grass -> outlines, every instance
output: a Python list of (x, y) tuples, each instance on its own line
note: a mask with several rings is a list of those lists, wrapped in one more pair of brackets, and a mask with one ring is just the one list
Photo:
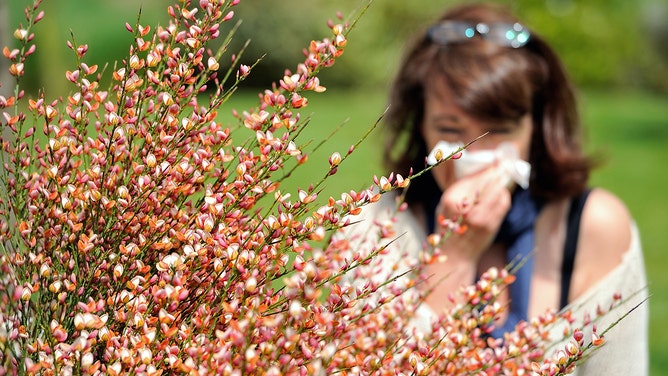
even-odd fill
[(593, 185), (606, 187), (624, 200), (635, 219), (641, 233), (651, 296), (650, 301), (650, 363), (652, 375), (668, 375), (668, 360), (663, 349), (668, 340), (667, 320), (668, 316), (668, 275), (664, 272), (668, 265), (664, 253), (666, 249), (666, 230), (668, 226), (668, 198), (665, 193), (668, 182), (665, 167), (668, 159), (668, 97), (636, 93), (615, 92), (611, 93), (591, 92), (584, 97), (584, 118), (589, 127), (589, 139), (591, 147), (606, 152), (609, 163), (595, 173), (592, 180)]
[[(650, 363), (652, 375), (667, 375), (668, 362), (663, 353), (663, 344), (668, 343), (668, 295), (668, 273), (663, 272), (668, 265), (664, 256), (666, 249), (665, 231), (668, 227), (668, 197), (665, 193), (668, 182), (668, 176), (662, 167), (668, 159), (668, 97), (633, 91), (584, 91), (581, 96), (584, 123), (587, 127), (587, 149), (604, 155), (607, 162), (593, 174), (591, 184), (612, 191), (625, 201), (636, 221), (641, 233), (650, 285)], [(335, 151), (345, 154), (351, 144), (356, 143), (383, 112), (385, 96), (383, 91), (349, 91), (333, 88), (327, 93), (309, 96), (310, 103), (303, 115), (312, 114), (311, 122), (299, 139), (301, 142), (318, 141), (342, 124), (341, 130), (330, 138), (320, 149), (310, 155), (309, 161), (290, 178), (285, 187), (294, 193), (297, 187), (306, 187), (309, 183), (319, 181), (327, 172), (329, 155)], [(321, 200), (331, 195), (338, 197), (342, 192), (371, 184), (373, 175), (382, 175), (384, 171), (381, 166), (382, 130), (379, 126), (364, 143), (342, 165), (333, 179), (328, 179)], [(227, 108), (247, 109), (256, 103), (255, 93), (236, 93)]]

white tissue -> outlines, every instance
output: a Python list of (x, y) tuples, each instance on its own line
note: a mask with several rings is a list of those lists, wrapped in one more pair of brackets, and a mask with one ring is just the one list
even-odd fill
[[(519, 158), (519, 154), (516, 148), (511, 143), (506, 142), (498, 144), (497, 149), (474, 151), (463, 150), (460, 158), (454, 160), (455, 174), (456, 178), (460, 178), (474, 173), (484, 168), (497, 161), (509, 180), (516, 183), (525, 189), (529, 187), (529, 180), (531, 169), (531, 165), (526, 161)], [(449, 143), (445, 141), (440, 141), (432, 150), (427, 158), (427, 164), (432, 165), (437, 163), (436, 153), (440, 150), (442, 154), (441, 159), (445, 158), (460, 148), (464, 144), (456, 143)]]

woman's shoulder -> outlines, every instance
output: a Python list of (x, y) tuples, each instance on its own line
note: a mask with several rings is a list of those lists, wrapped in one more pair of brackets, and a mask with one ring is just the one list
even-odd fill
[[(616, 196), (610, 192), (598, 188), (591, 191), (587, 200), (582, 214), (578, 247), (569, 307), (574, 311), (574, 317), (580, 317), (584, 312), (593, 315), (612, 306), (615, 296), (621, 296), (623, 300), (617, 302), (614, 308), (595, 321), (600, 333), (614, 325), (617, 326), (606, 334), (606, 344), (581, 366), (578, 366), (579, 374), (621, 374), (646, 375), (648, 364), (647, 333), (648, 317), (648, 307), (645, 301), (648, 297), (646, 276), (640, 240), (635, 224), (625, 204)], [(633, 362), (619, 362), (618, 359), (633, 359)]]
[(623, 262), (625, 254), (631, 249), (633, 233), (633, 221), (629, 212), (622, 200), (612, 193), (599, 187), (592, 190), (587, 199), (582, 212), (577, 250), (576, 254), (572, 296), (578, 296), (604, 277)]
[(597, 187), (591, 191), (582, 212), (580, 232), (580, 245), (586, 249), (599, 249), (594, 253), (598, 254), (597, 258), (608, 256), (613, 260), (621, 261), (622, 256), (629, 248), (631, 242), (632, 228), (632, 219), (628, 209), (621, 199), (609, 191)]

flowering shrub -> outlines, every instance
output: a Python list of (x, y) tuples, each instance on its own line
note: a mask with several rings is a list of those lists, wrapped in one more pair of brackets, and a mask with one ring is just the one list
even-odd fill
[[(64, 74), (75, 89), (66, 99), (29, 98), (21, 88), (25, 60), (34, 52), (33, 29), (43, 17), (38, 0), (25, 11), (27, 22), (13, 33), (21, 46), (2, 50), (17, 84), (12, 95), (0, 98), (3, 131), (0, 212), (0, 374), (122, 374), (155, 375), (163, 373), (268, 374), (436, 374), (533, 372), (550, 375), (570, 372), (581, 357), (603, 340), (594, 333), (593, 342), (585, 339), (582, 331), (565, 329), (572, 341), (547, 358), (547, 332), (554, 322), (569, 316), (551, 314), (520, 325), (503, 340), (488, 338), (487, 331), (503, 309), (494, 299), (513, 276), (505, 270), (490, 270), (475, 285), (461, 291), (464, 302), (434, 323), (432, 333), (418, 333), (409, 315), (421, 303), (421, 293), (406, 293), (420, 278), (400, 286), (396, 279), (353, 286), (342, 278), (386, 252), (381, 245), (364, 254), (345, 241), (335, 241), (325, 248), (315, 246), (387, 191), (408, 186), (410, 179), (395, 175), (380, 178), (367, 190), (347, 192), (320, 205), (315, 201), (322, 182), (333, 175), (354, 147), (344, 155), (333, 153), (323, 179), (293, 193), (281, 191), (281, 183), (308, 158), (297, 137), (306, 124), (298, 111), (309, 104), (305, 93), (324, 91), (316, 75), (343, 53), (349, 28), (344, 21), (329, 23), (332, 36), (309, 44), (304, 61), (263, 94), (257, 109), (239, 114), (236, 127), (220, 123), (217, 112), (251, 70), (224, 49), (209, 51), (206, 43), (220, 36), (222, 26), (232, 18), (239, 1), (180, 1), (168, 8), (169, 26), (125, 25), (134, 38), (127, 57), (109, 72), (113, 80), (109, 88), (100, 88), (101, 68), (86, 64), (87, 45), (68, 42), (78, 64)], [(379, 224), (379, 241), (394, 237), (390, 224)]]

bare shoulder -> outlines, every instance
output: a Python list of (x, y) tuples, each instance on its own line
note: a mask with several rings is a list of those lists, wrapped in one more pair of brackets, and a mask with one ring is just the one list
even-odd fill
[(597, 253), (601, 255), (619, 256), (620, 258), (630, 245), (631, 235), (631, 218), (628, 210), (625, 204), (616, 196), (610, 192), (603, 189), (595, 189), (590, 194), (583, 211), (581, 222), (581, 235), (580, 240), (583, 245), (590, 245), (599, 249)]
[(610, 192), (603, 189), (596, 189), (591, 192), (583, 210), (580, 227), (580, 233), (576, 255), (574, 279), (570, 298), (575, 298), (611, 271), (622, 262), (623, 256), (629, 249), (631, 241), (631, 224), (632, 220), (626, 205), (616, 196)]

